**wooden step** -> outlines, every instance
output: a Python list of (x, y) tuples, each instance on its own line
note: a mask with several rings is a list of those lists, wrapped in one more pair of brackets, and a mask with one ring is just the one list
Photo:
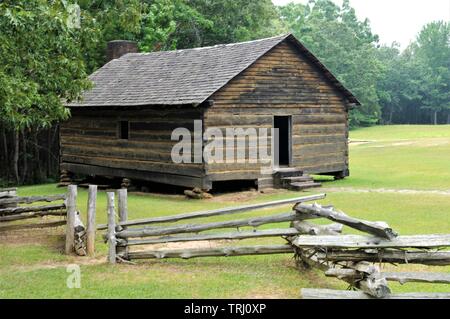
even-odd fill
[(321, 187), (322, 186), (321, 183), (311, 182), (298, 182), (296, 183), (292, 183), (289, 185), (289, 189), (294, 190), (305, 190), (305, 189)]
[(279, 178), (281, 179), (287, 177), (301, 176), (303, 175), (303, 171), (296, 168), (279, 168), (274, 171), (274, 175)]
[(313, 178), (308, 175), (305, 175), (301, 176), (296, 176), (286, 177), (282, 178), (282, 181), (285, 181), (290, 183), (297, 182), (312, 182), (314, 181)]

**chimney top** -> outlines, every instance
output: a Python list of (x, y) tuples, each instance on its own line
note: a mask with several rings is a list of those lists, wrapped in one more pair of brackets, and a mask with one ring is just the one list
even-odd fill
[(107, 53), (106, 51), (107, 58), (107, 62), (111, 61), (111, 60), (119, 58), (124, 55), (128, 53), (137, 53), (138, 51), (137, 43), (133, 41), (121, 40), (112, 40), (114, 41), (109, 41), (107, 44)]

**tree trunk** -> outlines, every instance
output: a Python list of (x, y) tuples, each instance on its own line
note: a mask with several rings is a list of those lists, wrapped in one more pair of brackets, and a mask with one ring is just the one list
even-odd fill
[(4, 173), (5, 180), (9, 180), (9, 164), (8, 151), (7, 136), (5, 128), (2, 125), (1, 131), (2, 145), (3, 155), (1, 161), (2, 159), (2, 169), (4, 169), (3, 175)]
[(26, 139), (25, 130), (22, 129), (21, 131), (22, 141), (23, 163), (22, 172), (22, 184), (23, 184), (27, 181), (28, 167), (28, 162), (27, 145)]
[(51, 167), (51, 172), (49, 175), (49, 177), (53, 175), (57, 175), (59, 171), (60, 152), (59, 131), (59, 124), (55, 124), (51, 145), (50, 150), (51, 153), (53, 150), (57, 150), (57, 154), (55, 151), (55, 154), (50, 154), (55, 157), (51, 159), (55, 161)]
[(19, 130), (15, 130), (14, 133), (14, 154), (13, 158), (14, 172), (16, 183), (19, 184), (20, 182), (18, 163), (19, 161), (19, 139), (20, 137)]
[(437, 119), (438, 111), (434, 111), (433, 119), (434, 125), (437, 125), (438, 124)]
[(47, 151), (47, 155), (46, 159), (47, 161), (46, 165), (47, 171), (47, 177), (51, 176), (52, 157), (51, 151), (52, 145), (52, 130), (50, 127), (47, 131), (47, 144), (48, 148)]
[(390, 110), (389, 119), (389, 123), (387, 124), (391, 125), (392, 123), (394, 111), (392, 107)]
[(41, 181), (43, 176), (43, 175), (41, 171), (41, 164), (40, 153), (39, 144), (38, 133), (38, 129), (36, 129), (33, 133), (33, 140), (34, 148), (33, 146), (34, 152), (34, 158), (33, 162), (34, 162), (33, 168), (34, 174), (33, 179), (34, 177), (34, 181)]

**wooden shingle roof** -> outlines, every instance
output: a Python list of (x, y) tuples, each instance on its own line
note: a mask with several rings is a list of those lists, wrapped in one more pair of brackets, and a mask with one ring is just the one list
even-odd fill
[(213, 94), (246, 69), (278, 44), (286, 40), (291, 42), (313, 62), (336, 87), (340, 90), (350, 103), (360, 104), (356, 98), (332, 75), (330, 71), (292, 35), (290, 34), (270, 38), (239, 43), (183, 50), (146, 53), (130, 53), (109, 62), (90, 76), (95, 88), (85, 92), (82, 101), (69, 103), (68, 107), (97, 106), (134, 106), (157, 105), (198, 105), (205, 101)]

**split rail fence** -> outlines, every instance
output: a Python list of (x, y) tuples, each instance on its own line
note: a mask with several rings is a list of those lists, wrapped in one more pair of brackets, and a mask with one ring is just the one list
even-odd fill
[[(386, 222), (374, 222), (353, 218), (331, 206), (324, 207), (317, 204), (306, 204), (306, 202), (324, 199), (327, 195), (321, 194), (291, 199), (235, 207), (134, 220), (128, 220), (127, 195), (126, 189), (117, 190), (118, 202), (118, 221), (116, 221), (115, 193), (111, 192), (107, 193), (107, 208), (108, 224), (99, 225), (97, 229), (106, 231), (104, 238), (108, 245), (108, 261), (112, 263), (143, 259), (181, 258), (186, 259), (200, 257), (276, 254), (293, 254), (301, 268), (317, 267), (325, 272), (326, 276), (338, 278), (349, 284), (349, 290), (345, 291), (321, 289), (301, 289), (302, 298), (403, 298), (450, 298), (449, 293), (425, 293), (393, 294), (387, 283), (392, 280), (400, 283), (417, 282), (450, 284), (450, 273), (440, 273), (382, 272), (379, 265), (383, 263), (398, 264), (450, 265), (450, 251), (440, 250), (450, 247), (450, 235), (433, 235), (399, 236)], [(134, 246), (184, 242), (238, 240), (265, 237), (283, 237), (287, 244), (219, 247), (205, 248), (130, 250)], [(206, 218), (216, 216), (228, 216), (260, 209), (280, 206), (294, 204), (293, 208), (285, 213), (250, 218), (234, 219), (225, 221), (185, 224), (170, 224), (186, 220)], [(288, 228), (258, 229), (260, 225), (291, 222)], [(367, 234), (368, 235), (342, 235), (344, 225)], [(310, 221), (320, 218), (330, 220), (334, 224), (320, 225)], [(208, 232), (215, 229), (237, 228), (237, 231), (223, 232)], [(240, 227), (254, 227), (250, 230), (239, 230)]]
[[(165, 225), (158, 227), (149, 225), (164, 223), (172, 223), (184, 220), (204, 218), (216, 216), (227, 216), (259, 209), (317, 200), (325, 198), (325, 194), (314, 195), (292, 199), (283, 200), (243, 206), (165, 216), (136, 220), (128, 220), (127, 193), (125, 189), (120, 189), (118, 193), (118, 223), (115, 219), (116, 210), (114, 205), (114, 193), (107, 193), (108, 201), (108, 225), (99, 225), (98, 229), (107, 230), (105, 235), (109, 248), (108, 261), (112, 263), (137, 259), (144, 259), (181, 258), (185, 259), (197, 257), (232, 256), (294, 253), (294, 248), (290, 244), (220, 247), (210, 248), (180, 249), (164, 249), (137, 251), (130, 251), (130, 247), (138, 245), (164, 244), (168, 243), (205, 241), (234, 240), (269, 237), (286, 237), (298, 235), (299, 231), (294, 228), (258, 229), (256, 228), (263, 225), (293, 221), (298, 219), (298, 214), (292, 211), (285, 213), (267, 216), (238, 219), (218, 222), (187, 224), (181, 224), (169, 226)], [(245, 227), (253, 227), (253, 230), (237, 231), (214, 233), (202, 233), (210, 230)]]
[[(11, 231), (20, 231), (30, 229), (39, 229), (60, 227), (65, 225), (65, 254), (71, 254), (74, 252), (79, 253), (79, 248), (84, 245), (85, 238), (81, 238), (84, 232), (84, 226), (82, 225), (76, 205), (77, 195), (77, 186), (73, 185), (69, 185), (66, 194), (62, 194), (39, 196), (18, 196), (16, 188), (0, 189), (0, 235), (4, 235)], [(94, 250), (95, 230), (95, 214), (96, 186), (90, 186), (88, 205), (88, 229), (87, 231), (88, 253), (92, 255)]]
[[(295, 222), (295, 228), (301, 230), (302, 234), (289, 239), (295, 249), (299, 264), (303, 267), (316, 267), (324, 271), (326, 276), (340, 279), (348, 283), (350, 289), (355, 291), (345, 291), (321, 289), (302, 289), (301, 294), (304, 299), (367, 299), (371, 298), (386, 299), (432, 299), (443, 298), (450, 299), (450, 293), (419, 293), (393, 294), (388, 285), (388, 281), (394, 281), (403, 284), (411, 282), (450, 284), (450, 274), (446, 273), (412, 272), (382, 272), (381, 264), (419, 264), (437, 266), (450, 265), (450, 251), (440, 250), (450, 247), (450, 234), (434, 235), (400, 236), (385, 222), (372, 222), (353, 218), (331, 207), (323, 207), (317, 204), (298, 204), (293, 208), (303, 221)], [(370, 236), (352, 235), (341, 235), (343, 225), (365, 232)], [(340, 224), (340, 229), (336, 225), (320, 226), (306, 220), (324, 218)]]

